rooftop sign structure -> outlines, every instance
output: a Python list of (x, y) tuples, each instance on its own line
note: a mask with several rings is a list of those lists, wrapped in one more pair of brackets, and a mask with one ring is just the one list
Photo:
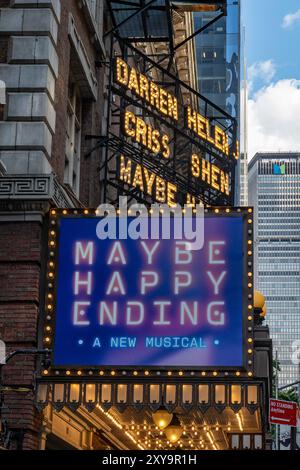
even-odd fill
[[(201, 202), (212, 205), (234, 205), (235, 168), (239, 153), (236, 120), (197, 91), (197, 80), (194, 38), (226, 14), (226, 2), (176, 2), (161, 0), (154, 0), (147, 3), (137, 1), (132, 3), (130, 8), (121, 2), (110, 2), (111, 11), (115, 21), (114, 27), (105, 34), (111, 38), (110, 57), (106, 63), (108, 80), (108, 101), (106, 134), (101, 137), (100, 145), (105, 147), (101, 175), (103, 183), (103, 201), (116, 204), (120, 195), (127, 195), (135, 200), (149, 205), (153, 202), (166, 203), (172, 207), (175, 203), (193, 205)], [(212, 20), (197, 31), (193, 30), (191, 11), (199, 10), (217, 11)]]

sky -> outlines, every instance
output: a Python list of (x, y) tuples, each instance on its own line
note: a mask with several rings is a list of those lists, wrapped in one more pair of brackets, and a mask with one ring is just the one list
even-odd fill
[(248, 71), (248, 160), (252, 158), (257, 151), (300, 151), (300, 52), (299, 48), (300, 40), (300, 0), (242, 0), (242, 24), (245, 28), (246, 41), (245, 46), (245, 53)]

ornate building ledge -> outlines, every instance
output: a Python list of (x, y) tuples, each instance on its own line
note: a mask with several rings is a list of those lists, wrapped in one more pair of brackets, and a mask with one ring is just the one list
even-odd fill
[(76, 197), (72, 195), (71, 191), (63, 187), (54, 174), (50, 174), (48, 175), (3, 175), (0, 179), (0, 193), (1, 209), (3, 209), (3, 201), (10, 202), (10, 203), (14, 201), (24, 202), (47, 202), (53, 206), (64, 208), (82, 207), (82, 205)]

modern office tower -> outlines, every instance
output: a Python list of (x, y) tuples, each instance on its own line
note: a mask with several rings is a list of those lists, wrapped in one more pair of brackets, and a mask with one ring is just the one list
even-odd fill
[[(240, 0), (233, 2), (227, 2), (227, 14), (215, 22), (205, 30), (202, 34), (195, 37), (197, 68), (198, 76), (198, 88), (199, 92), (233, 117), (237, 118), (238, 126), (238, 141), (240, 130), (240, 31)], [(211, 22), (218, 16), (218, 12), (211, 11), (209, 12), (198, 12), (194, 13), (194, 27), (195, 31)], [(236, 168), (235, 199), (237, 205), (240, 199), (240, 174), (241, 166), (239, 163)]]
[(255, 214), (255, 262), (256, 270), (255, 277), (256, 287), (265, 295), (268, 312), (268, 320), (270, 327), (274, 351), (278, 350), (278, 355), (281, 366), (280, 381), (281, 385), (290, 383), (298, 379), (298, 366), (292, 362), (292, 355), (295, 350), (295, 341), (300, 339), (300, 153), (257, 153), (249, 165), (249, 203), (254, 206)]
[[(127, 366), (104, 366), (109, 363), (97, 357), (96, 367), (83, 362), (82, 347), (100, 347), (76, 336), (75, 343), (79, 349), (65, 371), (54, 361), (54, 343), (66, 351), (71, 338), (69, 326), (86, 335), (86, 321), (78, 325), (72, 305), (62, 311), (69, 322), (59, 339), (56, 333), (57, 297), (55, 286), (59, 267), (66, 264), (54, 254), (57, 246), (76, 256), (72, 245), (64, 246), (59, 231), (61, 216), (70, 220), (72, 215), (92, 221), (99, 213), (93, 209), (105, 201), (119, 206), (117, 196), (127, 194), (130, 203), (144, 201), (146, 188), (147, 203), (162, 202), (162, 195), (171, 206), (175, 183), (179, 182), (181, 194), (192, 204), (192, 197), (203, 196), (214, 205), (231, 201), (225, 173), (217, 190), (215, 178), (219, 168), (210, 160), (218, 157), (232, 177), (234, 159), (202, 137), (190, 136), (184, 126), (186, 104), (198, 106), (192, 19), (194, 8), (218, 11), (219, 18), (226, 13), (224, 7), (227, 0), (135, 1), (71, 0), (0, 0), (0, 357), (9, 353), (0, 375), (0, 449), (21, 450), (177, 450), (270, 449), (270, 439), (266, 404), (271, 392), (271, 345), (268, 328), (259, 324), (248, 312), (248, 299), (237, 298), (237, 289), (228, 280), (226, 291), (230, 303), (233, 291), (242, 308), (232, 309), (234, 320), (225, 326), (239, 329), (240, 362), (232, 354), (233, 337), (219, 341), (220, 326), (226, 315), (216, 309), (223, 301), (209, 301), (207, 308), (208, 323), (214, 323), (216, 339), (208, 335), (212, 351), (212, 366), (208, 367), (208, 356), (201, 337), (197, 348), (190, 342), (195, 369), (189, 367), (189, 359), (179, 363), (176, 330), (156, 330), (161, 335), (174, 335), (174, 362), (170, 369), (161, 358), (170, 354), (170, 347), (158, 347), (145, 359), (139, 348), (134, 351)], [(222, 82), (224, 104), (231, 113), (236, 113), (237, 55), (234, 48), (230, 54), (230, 10), (235, 8), (229, 5), (227, 18), (220, 34), (229, 43), (223, 49), (223, 71), (228, 85)], [(191, 151), (205, 149), (210, 176), (191, 184), (188, 171)], [(148, 147), (125, 132), (125, 108), (141, 125), (147, 132)], [(165, 133), (173, 141), (169, 159), (155, 153), (154, 130), (163, 138)], [(125, 155), (135, 167), (134, 178), (121, 181), (119, 169)], [(163, 257), (157, 260), (166, 278), (164, 285), (173, 286), (173, 266), (168, 269)], [(232, 131), (228, 131), (228, 121), (235, 127), (235, 122), (218, 109), (220, 125), (233, 141)], [(244, 239), (243, 261), (238, 251), (235, 259), (252, 269), (252, 255), (247, 254)], [(134, 331), (139, 344), (150, 333), (149, 322), (141, 323), (142, 332)], [(234, 221), (234, 213), (225, 209), (210, 210), (214, 218), (227, 217)], [(118, 58), (128, 76), (129, 67), (134, 80), (118, 80)], [(68, 280), (63, 276), (63, 290), (71, 300), (73, 281), (72, 274)], [(210, 234), (212, 243), (224, 233), (220, 218), (216, 230)], [(134, 252), (132, 272), (123, 275), (131, 284), (137, 264)], [(207, 104), (205, 118), (214, 117), (213, 106)], [(83, 235), (82, 259), (90, 252)], [(178, 322), (178, 335), (192, 333)], [(105, 300), (100, 287), (95, 285), (95, 297)], [(146, 93), (132, 93), (128, 83), (138, 87)], [(232, 359), (226, 360), (223, 351), (231, 355), (238, 370), (232, 368)], [(200, 332), (198, 323), (191, 319), (198, 339)], [(217, 263), (220, 252), (216, 249), (210, 253)], [(146, 98), (152, 84), (153, 104)], [(245, 311), (250, 319), (245, 326), (242, 321)], [(144, 182), (136, 176), (143, 167)], [(171, 416), (168, 427), (159, 428)], [(80, 229), (72, 232), (81, 240)], [(214, 357), (218, 349), (220, 367)], [(107, 339), (100, 327), (101, 341)], [(253, 349), (248, 346), (248, 339), (253, 340)], [(109, 276), (105, 273), (102, 281), (107, 282)], [(133, 302), (129, 291), (126, 301)], [(233, 246), (238, 241), (234, 231)], [(241, 287), (239, 274), (235, 283)]]
[(240, 159), (238, 163), (239, 184), (238, 189), (238, 197), (237, 204), (241, 205), (242, 206), (247, 206), (248, 204), (248, 169), (247, 154), (246, 157), (244, 152), (242, 152), (240, 156)]

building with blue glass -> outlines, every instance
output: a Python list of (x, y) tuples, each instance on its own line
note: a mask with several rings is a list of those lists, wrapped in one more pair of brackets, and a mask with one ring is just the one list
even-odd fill
[(300, 153), (257, 153), (249, 165), (249, 204), (254, 206), (255, 222), (255, 280), (256, 288), (266, 296), (266, 302), (268, 313), (267, 317), (273, 342), (274, 351), (277, 350), (281, 368), (280, 377), (280, 384), (284, 385), (298, 380), (298, 368), (294, 356), (300, 336), (300, 212)]
[[(232, 2), (227, 1), (227, 14), (205, 29), (201, 35), (197, 35), (195, 39), (198, 77), (198, 84), (199, 92), (232, 116), (239, 120), (239, 101), (240, 79), (240, 1)], [(219, 13), (211, 11), (209, 12), (194, 12), (194, 26), (195, 30), (205, 26), (217, 17)]]
[[(227, 0), (227, 15), (222, 17), (217, 20), (218, 12), (210, 11), (194, 12), (194, 27), (195, 31), (212, 23), (200, 35), (195, 36), (196, 60), (196, 64), (198, 79), (198, 91), (208, 99), (225, 111), (237, 120), (238, 126), (238, 139), (239, 141), (240, 117), (240, 19), (241, 12), (240, 1), (231, 1)], [(235, 202), (239, 205), (240, 195), (240, 163), (236, 167), (235, 196)]]

